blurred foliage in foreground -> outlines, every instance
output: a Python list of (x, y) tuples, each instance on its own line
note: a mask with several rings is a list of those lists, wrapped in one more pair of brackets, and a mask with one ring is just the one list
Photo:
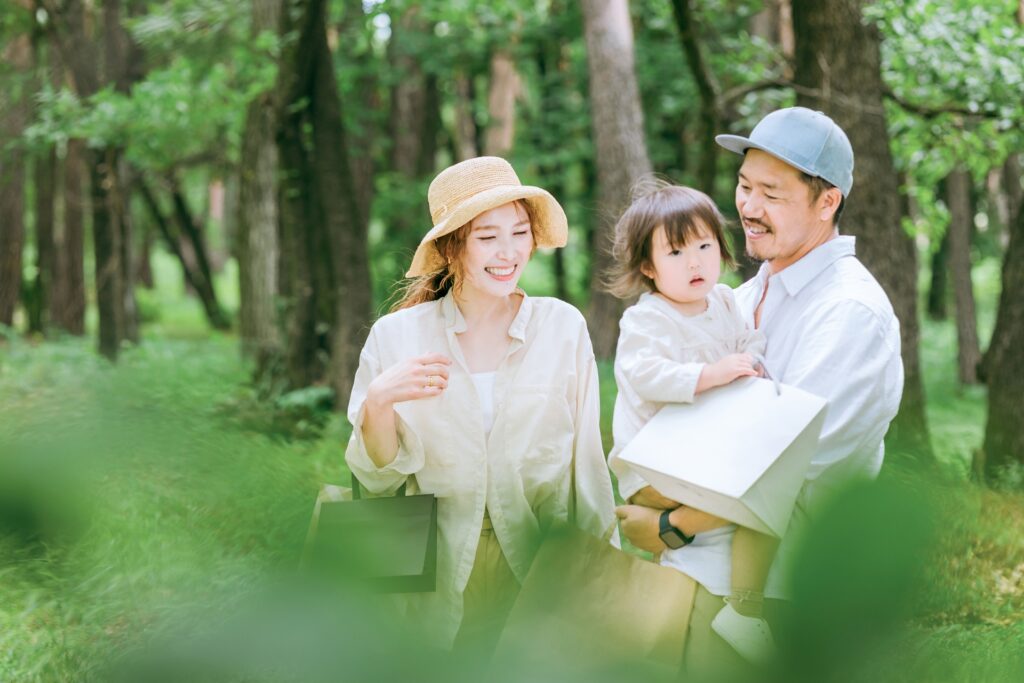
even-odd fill
[[(251, 396), (231, 338), (215, 337), (204, 340), (163, 338), (129, 351), (115, 368), (97, 358), (87, 342), (65, 340), (36, 347), (12, 338), (0, 350), (0, 660), (0, 681), (394, 680), (540, 679), (536, 672), (483, 673), (477, 660), (441, 656), (371, 601), (339, 585), (314, 585), (294, 572), (319, 483), (346, 481), (340, 446), (347, 434), (341, 418), (317, 407), (316, 397), (294, 397), (293, 405), (262, 407)], [(913, 472), (889, 471), (878, 486), (852, 491), (825, 518), (803, 563), (792, 628), (801, 644), (777, 675), (786, 680), (879, 680), (910, 681), (1019, 680), (1024, 640), (1024, 504), (1020, 495), (984, 490), (969, 484), (916, 480)], [(944, 453), (965, 429), (983, 397), (934, 391), (936, 410), (945, 411)], [(629, 678), (621, 667), (587, 672), (587, 680)], [(567, 680), (572, 659), (554, 665), (544, 676)], [(946, 344), (944, 328), (935, 327), (928, 344)], [(937, 376), (953, 369), (931, 368)]]

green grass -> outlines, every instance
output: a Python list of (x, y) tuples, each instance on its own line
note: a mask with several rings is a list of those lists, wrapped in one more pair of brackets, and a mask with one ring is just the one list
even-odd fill
[(154, 339), (126, 352), (116, 367), (96, 358), (89, 341), (69, 340), (34, 347), (18, 342), (5, 348), (0, 381), (0, 477), (5, 505), (0, 537), (0, 681), (86, 680), (97, 663), (177, 616), (234, 602), (273, 572), (294, 568), (319, 482), (343, 478), (342, 447), (345, 429), (335, 416), (319, 440), (287, 442), (239, 426), (239, 408), (252, 402), (244, 385), (247, 374), (232, 339), (217, 336), (202, 340)]
[[(342, 451), (348, 428), (339, 414), (330, 416), (322, 428), (280, 429), (280, 411), (255, 400), (234, 336), (209, 333), (195, 300), (182, 298), (173, 263), (158, 259), (159, 290), (139, 295), (148, 319), (143, 345), (126, 350), (116, 367), (96, 356), (93, 339), (35, 342), (13, 339), (0, 348), (0, 681), (106, 681), (106, 663), (149, 641), (184, 631), (203, 633), (230, 618), (247, 599), (295, 567), (319, 483), (346, 481)], [(1024, 495), (984, 489), (966, 480), (971, 454), (981, 444), (985, 412), (984, 388), (960, 388), (956, 380), (952, 323), (924, 323), (922, 354), (933, 443), (938, 456), (958, 477), (938, 484), (918, 483), (936, 502), (937, 543), (928, 555), (913, 603), (913, 629), (888, 644), (890, 651), (849, 676), (880, 681), (998, 681), (1015, 672), (1024, 637)], [(615, 390), (610, 364), (601, 364), (602, 429), (606, 447), (611, 445), (610, 426)], [(979, 285), (982, 328), (991, 329), (991, 272)], [(235, 295), (222, 287), (230, 309)]]

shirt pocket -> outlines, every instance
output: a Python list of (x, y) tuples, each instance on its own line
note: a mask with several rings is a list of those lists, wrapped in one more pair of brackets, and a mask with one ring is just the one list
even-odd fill
[[(566, 397), (566, 391), (563, 386), (551, 384), (519, 385), (511, 389), (507, 397), (506, 418), (504, 426), (508, 455), (514, 460), (520, 460), (521, 470), (523, 465), (567, 467), (571, 459), (574, 436), (574, 413)], [(531, 472), (523, 471), (524, 478), (528, 478)]]

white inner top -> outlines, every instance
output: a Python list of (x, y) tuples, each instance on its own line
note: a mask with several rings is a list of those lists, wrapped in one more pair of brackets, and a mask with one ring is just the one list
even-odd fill
[(491, 372), (471, 373), (480, 401), (480, 406), (483, 417), (483, 422), (485, 433), (489, 435), (495, 419), (494, 402), (494, 389), (496, 370)]

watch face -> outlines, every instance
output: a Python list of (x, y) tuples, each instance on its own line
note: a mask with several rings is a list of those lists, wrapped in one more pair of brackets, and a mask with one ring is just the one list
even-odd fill
[(671, 549), (677, 549), (682, 547), (686, 544), (680, 533), (673, 528), (665, 531), (659, 534), (662, 541)]

